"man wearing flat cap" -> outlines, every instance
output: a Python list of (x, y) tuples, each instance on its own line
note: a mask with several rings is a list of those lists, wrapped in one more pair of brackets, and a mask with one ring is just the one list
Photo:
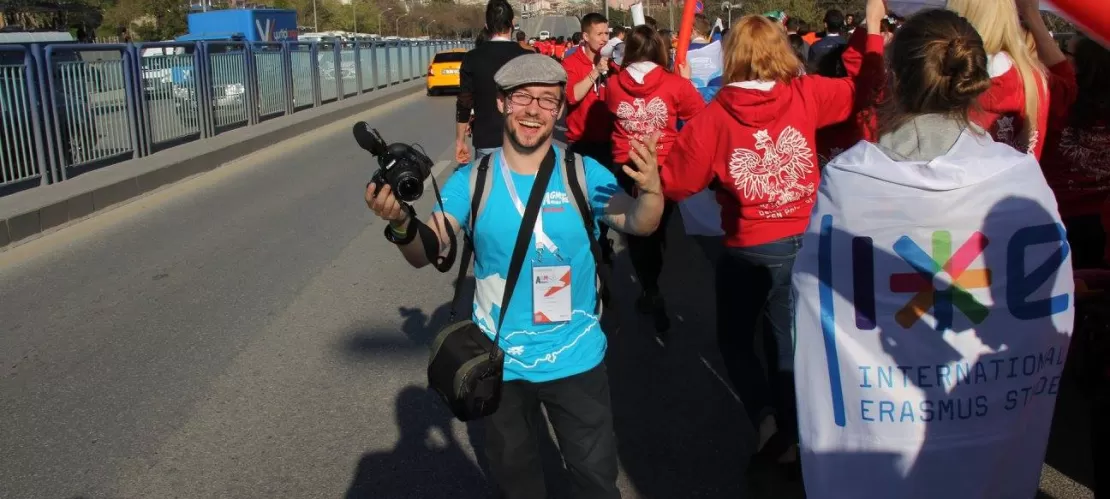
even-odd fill
[[(443, 210), (434, 212), (427, 223), (434, 231), (442, 248), (449, 241), (445, 227), (468, 230), (474, 242), (476, 288), (473, 320), (492, 339), (501, 313), (505, 314), (498, 343), (504, 352), (504, 381), (499, 408), (486, 420), (486, 448), (492, 473), (505, 499), (533, 499), (547, 497), (538, 445), (544, 408), (553, 427), (570, 477), (570, 496), (579, 499), (604, 499), (621, 497), (616, 485), (617, 471), (616, 444), (604, 358), (607, 344), (599, 322), (595, 259), (585, 227), (591, 227), (595, 238), (599, 221), (629, 234), (647, 235), (656, 229), (664, 206), (657, 166), (646, 151), (655, 146), (653, 138), (646, 144), (634, 143), (631, 157), (636, 167), (624, 170), (636, 183), (640, 195), (634, 199), (623, 192), (612, 173), (592, 159), (576, 156), (568, 164), (565, 150), (552, 144), (553, 128), (566, 109), (566, 73), (558, 62), (539, 54), (518, 56), (504, 65), (493, 77), (500, 92), (497, 103), (504, 120), (503, 145), (479, 163), (463, 166), (451, 175), (442, 192)], [(537, 176), (549, 176), (520, 276), (505, 310), (501, 303), (516, 238)], [(390, 222), (391, 230), (403, 231), (409, 224), (409, 213), (384, 186), (378, 194), (373, 184), (367, 189), (366, 202), (377, 215)], [(486, 168), (488, 192), (475, 220), (471, 220), (471, 169)], [(417, 268), (428, 264), (421, 240), (398, 246), (406, 260)], [(584, 196), (586, 207), (576, 203), (575, 185)]]

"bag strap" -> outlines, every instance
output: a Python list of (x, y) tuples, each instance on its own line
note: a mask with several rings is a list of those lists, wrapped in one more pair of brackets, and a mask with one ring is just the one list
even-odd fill
[(564, 183), (570, 191), (575, 201), (576, 208), (583, 219), (590, 245), (590, 249), (595, 261), (595, 266), (597, 277), (600, 282), (600, 287), (595, 312), (600, 314), (603, 302), (608, 302), (609, 297), (608, 290), (608, 283), (610, 282), (609, 269), (603, 261), (603, 255), (600, 244), (595, 234), (595, 219), (592, 209), (586, 199), (583, 187), (585, 176), (583, 162), (580, 155), (565, 151), (565, 167), (563, 171), (563, 177)]
[(473, 254), (473, 243), (472, 236), (476, 222), (477, 214), (484, 205), (488, 192), (486, 180), (488, 176), (488, 167), (491, 155), (486, 155), (479, 163), (476, 169), (471, 172), (470, 180), (471, 192), (471, 208), (468, 223), (469, 230), (465, 230), (463, 235), (464, 245), (458, 274), (455, 284), (454, 294), (448, 323), (453, 323), (456, 317), (459, 305), (458, 301), (462, 294), (462, 288)]
[[(469, 191), (471, 194), (472, 203), (470, 220), (473, 221), (482, 215), (488, 200), (488, 193), (490, 192), (492, 183), (492, 177), (486, 175), (488, 164), (494, 154), (488, 154), (481, 159), (480, 168), (472, 169), (469, 178)], [(471, 227), (473, 230), (473, 223)]]
[(500, 303), (500, 313), (493, 343), (494, 347), (490, 354), (490, 360), (496, 360), (501, 354), (501, 349), (499, 343), (503, 323), (508, 311), (511, 298), (520, 274), (524, 259), (530, 249), (530, 242), (533, 236), (533, 230), (551, 177), (555, 168), (555, 151), (553, 147), (548, 152), (541, 164), (527, 201), (512, 255), (502, 299)]

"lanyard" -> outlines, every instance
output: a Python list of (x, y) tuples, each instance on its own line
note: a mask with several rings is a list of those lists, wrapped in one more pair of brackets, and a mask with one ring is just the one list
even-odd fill
[[(500, 165), (500, 169), (510, 197), (519, 214), (523, 217), (525, 208), (517, 193), (511, 174), (505, 163), (504, 158), (501, 158)], [(557, 248), (552, 240), (544, 233), (543, 226), (543, 217), (541, 212), (537, 216), (533, 231), (536, 238), (537, 250), (544, 249), (553, 254), (557, 252)]]

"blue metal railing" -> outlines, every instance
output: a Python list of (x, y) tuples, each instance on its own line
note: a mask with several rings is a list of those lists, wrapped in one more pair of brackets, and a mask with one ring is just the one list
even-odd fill
[(384, 41), (326, 44), (295, 42), (270, 43), (258, 42), (163, 42), (132, 44), (37, 44), (0, 46), (0, 192), (9, 187), (56, 183), (84, 170), (150, 154), (190, 141), (212, 137), (224, 131), (366, 93), (425, 76), (435, 52), (473, 45), (470, 41)]
[(48, 164), (45, 148), (43, 121), (40, 97), (37, 92), (39, 76), (30, 51), (22, 47), (0, 47), (0, 185), (39, 179), (41, 184), (48, 183), (50, 175), (42, 167)]

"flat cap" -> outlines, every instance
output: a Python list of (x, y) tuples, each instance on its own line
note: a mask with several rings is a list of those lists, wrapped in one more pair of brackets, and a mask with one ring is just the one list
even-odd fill
[(501, 90), (507, 90), (530, 84), (567, 84), (567, 75), (561, 64), (548, 56), (536, 53), (517, 56), (504, 64), (494, 75), (494, 81)]

